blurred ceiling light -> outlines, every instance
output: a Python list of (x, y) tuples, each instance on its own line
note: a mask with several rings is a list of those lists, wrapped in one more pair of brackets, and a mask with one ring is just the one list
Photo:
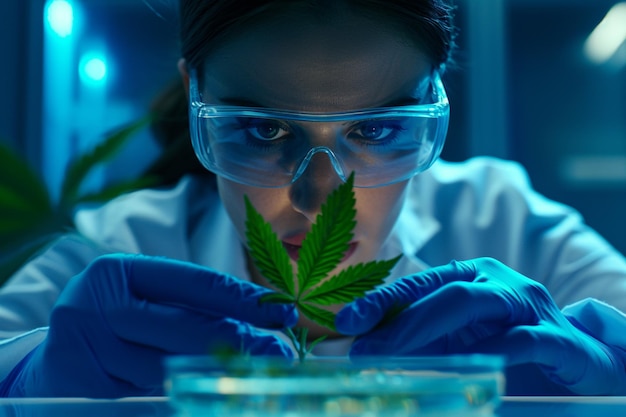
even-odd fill
[(614, 5), (585, 41), (584, 52), (588, 59), (593, 62), (598, 64), (602, 64), (608, 61), (614, 56), (621, 46), (626, 40), (626, 2), (621, 2)]
[(46, 10), (46, 19), (51, 29), (60, 37), (66, 37), (71, 35), (72, 33), (74, 22), (74, 13), (72, 5), (66, 0), (53, 0), (48, 3)]
[(104, 81), (107, 75), (107, 66), (106, 57), (102, 54), (91, 52), (84, 55), (79, 65), (80, 77), (85, 84), (96, 85)]
[(86, 76), (90, 79), (94, 81), (100, 81), (104, 79), (106, 75), (106, 66), (105, 62), (101, 59), (97, 58), (90, 58), (85, 64), (83, 68)]

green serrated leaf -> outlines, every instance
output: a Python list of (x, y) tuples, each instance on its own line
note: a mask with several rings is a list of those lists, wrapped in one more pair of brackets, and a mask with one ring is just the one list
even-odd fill
[(51, 206), (47, 204), (41, 205), (27, 199), (30, 197), (19, 191), (8, 187), (4, 184), (0, 183), (0, 216), (5, 217), (16, 215), (23, 215), (25, 214), (31, 216), (35, 214), (41, 215), (51, 213)]
[(332, 277), (305, 295), (301, 300), (320, 305), (329, 305), (350, 302), (358, 297), (362, 297), (367, 292), (379, 285), (383, 284), (385, 279), (401, 257), (401, 255), (389, 260), (368, 262), (351, 266)]
[(22, 200), (27, 202), (31, 205), (35, 205), (39, 207), (43, 210), (50, 210), (51, 204), (50, 197), (45, 183), (33, 168), (31, 168), (28, 163), (23, 160), (7, 146), (0, 142), (0, 183), (5, 189), (10, 190)]
[(85, 195), (77, 198), (76, 204), (85, 203), (100, 203), (109, 201), (123, 194), (133, 191), (153, 186), (157, 184), (158, 182), (157, 178), (153, 177), (143, 177), (136, 179), (117, 183), (107, 187), (99, 192)]
[[(353, 236), (352, 232), (356, 224), (355, 196), (353, 190), (354, 172), (347, 181), (332, 192), (323, 206), (311, 230), (307, 235), (299, 252), (298, 271), (298, 291), (295, 295), (293, 274), (287, 253), (270, 226), (254, 208), (246, 196), (245, 200), (247, 216), (246, 233), (251, 256), (260, 271), (281, 293), (270, 294), (260, 297), (262, 301), (285, 303), (294, 303), (303, 315), (321, 325), (335, 331), (335, 314), (318, 306), (349, 302), (382, 284), (402, 255), (387, 261), (377, 261), (351, 266), (336, 275), (323, 281), (327, 276), (341, 261)], [(322, 338), (315, 340), (307, 350), (306, 341), (307, 328), (296, 328), (295, 332), (291, 329), (285, 330), (297, 351), (301, 361)]]
[(329, 195), (325, 204), (321, 206), (320, 212), (311, 230), (306, 236), (299, 252), (298, 271), (299, 295), (319, 282), (338, 265), (349, 247), (349, 243), (353, 236), (352, 232), (356, 224), (355, 218), (356, 214), (355, 206), (356, 202), (353, 190), (354, 174), (353, 172), (346, 182), (342, 184)]
[(327, 339), (327, 334), (316, 339), (309, 344), (306, 351), (307, 354), (311, 352), (315, 347), (318, 344), (323, 341)]
[(6, 254), (0, 255), (0, 287), (24, 264), (47, 248), (51, 243), (60, 236), (57, 234), (50, 234), (29, 240), (26, 244), (15, 249)]
[(291, 304), (296, 301), (294, 297), (289, 295), (276, 292), (272, 292), (264, 295), (259, 298), (259, 302), (271, 302), (283, 304)]
[(336, 330), (334, 321), (335, 319), (335, 314), (329, 311), (322, 309), (311, 304), (299, 302), (298, 301), (297, 306), (304, 315), (315, 322), (334, 331)]
[(30, 216), (25, 216), (21, 218), (15, 217), (9, 218), (0, 218), (0, 235), (3, 239), (13, 234), (22, 234), (31, 230), (38, 225), (36, 221), (41, 221), (41, 218), (34, 218)]
[(0, 251), (3, 251), (4, 249), (13, 247), (21, 241), (23, 237), (31, 234), (42, 221), (41, 219), (34, 221), (31, 219), (25, 219), (27, 220), (20, 219), (17, 221), (13, 220), (5, 220), (0, 218)]
[(23, 221), (19, 223), (11, 224), (0, 218), (0, 258), (13, 250), (30, 244), (48, 236), (69, 232), (73, 230), (73, 226), (70, 219), (55, 214), (53, 215), (40, 218), (34, 217), (30, 218), (28, 223)]
[(244, 197), (246, 208), (246, 236), (251, 256), (255, 264), (263, 276), (269, 280), (272, 284), (282, 292), (295, 297), (293, 271), (287, 252), (271, 228), (270, 224), (264, 220), (262, 216), (258, 213), (250, 201), (247, 196)]
[(135, 134), (149, 123), (153, 116), (149, 115), (136, 121), (132, 122), (109, 136), (101, 143), (96, 146), (93, 150), (84, 154), (79, 158), (71, 163), (67, 170), (62, 186), (61, 193), (61, 201), (63, 206), (72, 206), (77, 198), (80, 186), (87, 175), (95, 166), (111, 159), (120, 151), (129, 138)]

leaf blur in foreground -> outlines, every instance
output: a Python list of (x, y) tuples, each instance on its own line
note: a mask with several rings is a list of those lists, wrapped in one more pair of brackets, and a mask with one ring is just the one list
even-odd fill
[(57, 205), (52, 201), (45, 181), (26, 161), (0, 141), (0, 286), (25, 263), (44, 249), (60, 236), (74, 230), (73, 215), (78, 204), (96, 202), (100, 203), (105, 202), (127, 192), (151, 186), (156, 183), (156, 179), (146, 176), (108, 185), (103, 189), (90, 194), (80, 195), (80, 188), (84, 180), (94, 167), (110, 160), (122, 149), (129, 139), (152, 120), (152, 116), (148, 115), (117, 130), (107, 137), (93, 149), (71, 162), (67, 168), (62, 187), (60, 200)]

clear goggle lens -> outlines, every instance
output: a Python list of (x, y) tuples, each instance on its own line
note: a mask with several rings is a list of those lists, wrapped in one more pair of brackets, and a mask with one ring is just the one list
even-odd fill
[(330, 161), (328, 165), (344, 182), (351, 172), (355, 173), (355, 187), (377, 187), (405, 180), (428, 168), (439, 156), (444, 143), (449, 121), (449, 106), (441, 80), (435, 72), (432, 79), (426, 104), (370, 109), (339, 113), (307, 113), (248, 107), (207, 105), (201, 102), (196, 80), (192, 77), (190, 92), (191, 101), (190, 110), (191, 133), (194, 150), (204, 167), (218, 175), (243, 184), (262, 187), (283, 187), (295, 182), (307, 169), (314, 157), (319, 154), (326, 155)]

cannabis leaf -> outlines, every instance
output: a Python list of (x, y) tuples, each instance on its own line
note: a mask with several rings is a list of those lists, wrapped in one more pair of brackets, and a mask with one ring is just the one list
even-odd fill
[(382, 283), (401, 256), (389, 260), (383, 261), (375, 261), (363, 264), (363, 263), (348, 267), (337, 275), (312, 290), (302, 297), (302, 301), (305, 301), (321, 305), (329, 305), (350, 302), (356, 298), (364, 296), (371, 289)]
[(354, 176), (350, 176), (347, 182), (329, 195), (326, 203), (322, 205), (321, 210), (311, 230), (306, 236), (299, 251), (298, 268), (298, 284), (300, 293), (317, 284), (331, 271), (338, 265), (348, 249), (353, 235), (352, 231), (356, 225), (355, 217), (356, 213), (355, 206), (356, 202), (352, 188)]
[[(286, 250), (271, 227), (256, 210), (247, 196), (244, 197), (246, 208), (246, 236), (251, 257), (262, 275), (276, 288), (278, 292), (267, 294), (261, 298), (261, 302), (270, 302), (294, 304), (302, 314), (319, 324), (333, 330), (335, 315), (321, 306), (350, 302), (382, 284), (402, 255), (389, 260), (368, 262), (350, 266), (336, 275), (327, 278), (328, 274), (338, 266), (349, 249), (356, 223), (356, 201), (353, 189), (354, 173), (352, 173), (346, 182), (338, 186), (328, 197), (310, 230), (307, 234), (298, 253), (297, 270), (297, 286), (294, 280), (294, 272)], [(306, 345), (307, 329), (296, 329), (295, 332), (288, 328), (286, 332), (294, 344), (301, 359), (321, 340), (317, 339), (307, 349)]]
[[(282, 244), (272, 230), (270, 224), (265, 221), (252, 205), (247, 196), (245, 196), (246, 212), (247, 217), (246, 224), (246, 235), (248, 242), (250, 253), (262, 275), (266, 278), (283, 293), (282, 296), (294, 296), (294, 291), (293, 272), (288, 255)], [(295, 301), (291, 298), (287, 298), (287, 301)]]

